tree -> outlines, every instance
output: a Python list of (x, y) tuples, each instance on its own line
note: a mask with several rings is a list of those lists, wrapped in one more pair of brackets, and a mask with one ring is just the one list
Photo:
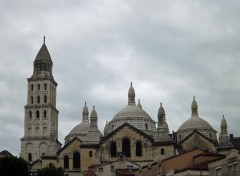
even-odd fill
[(38, 171), (37, 176), (67, 176), (65, 175), (64, 174), (64, 170), (60, 167), (61, 168), (56, 168), (53, 164), (49, 164), (49, 167), (46, 167)]
[(25, 160), (21, 158), (13, 157), (5, 156), (7, 157), (4, 157), (0, 158), (0, 175), (3, 176), (29, 176), (29, 171), (28, 164)]

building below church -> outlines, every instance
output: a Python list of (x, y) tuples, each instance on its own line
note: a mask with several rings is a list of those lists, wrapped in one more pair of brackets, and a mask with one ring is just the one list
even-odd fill
[[(108, 175), (103, 169), (110, 171), (109, 175), (124, 172), (128, 169), (129, 173), (135, 170), (140, 170), (154, 163), (160, 164), (164, 161), (166, 162), (167, 158), (177, 156), (182, 153), (190, 151), (197, 147), (200, 153), (207, 152), (224, 155), (234, 148), (238, 140), (232, 136), (231, 141), (228, 136), (227, 123), (224, 117), (222, 119), (219, 140), (217, 138), (217, 131), (205, 120), (199, 116), (197, 102), (194, 96), (191, 106), (191, 116), (181, 125), (177, 131), (170, 134), (168, 126), (166, 114), (162, 103), (160, 103), (157, 116), (157, 122), (145, 111), (139, 100), (136, 104), (136, 95), (132, 82), (126, 94), (127, 104), (106, 124), (103, 133), (98, 128), (98, 120), (97, 108), (93, 106), (90, 112), (86, 102), (83, 107), (82, 116), (82, 121), (78, 124), (66, 135), (64, 145), (58, 141), (58, 111), (56, 106), (57, 96), (57, 83), (54, 79), (52, 71), (53, 63), (44, 39), (44, 42), (37, 55), (34, 61), (34, 67), (32, 76), (28, 78), (27, 103), (25, 106), (24, 127), (24, 135), (21, 139), (21, 156), (31, 164), (31, 169), (33, 172), (39, 169), (47, 166), (51, 163), (58, 167), (64, 168), (65, 173), (71, 175), (88, 174), (90, 168), (95, 168), (95, 173), (106, 173), (103, 175)], [(236, 139), (235, 143), (231, 143), (234, 139)]]

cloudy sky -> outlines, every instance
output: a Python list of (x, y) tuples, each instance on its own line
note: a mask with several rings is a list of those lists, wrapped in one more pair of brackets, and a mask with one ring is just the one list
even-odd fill
[(106, 122), (111, 120), (117, 112), (127, 105), (127, 95), (131, 80), (136, 91), (136, 99), (140, 99), (144, 110), (156, 121), (159, 104), (163, 102), (170, 131), (176, 131), (183, 122), (191, 116), (191, 104), (194, 94), (199, 106), (199, 116), (206, 120), (219, 132), (223, 113), (228, 123), (228, 132), (240, 137), (239, 123), (240, 119), (240, 21), (240, 1), (231, 1), (219, 0), (215, 1), (199, 0), (172, 1), (166, 0), (161, 1), (157, 0), (148, 1), (136, 0), (67, 1), (63, 0), (39, 1), (25, 0), (1, 1), (0, 3), (0, 118), (1, 122), (0, 133), (0, 151), (6, 149), (15, 155), (20, 155), (20, 139), (23, 135), (24, 109), (27, 99), (27, 79), (33, 74), (33, 62), (43, 42), (43, 36), (46, 35), (46, 43), (54, 64), (53, 70), (54, 78), (58, 82), (57, 95), (57, 108), (59, 112), (59, 141), (64, 144), (64, 138), (72, 128), (81, 122), (83, 105), (86, 100), (90, 111), (95, 104), (99, 119), (98, 124), (102, 132)]

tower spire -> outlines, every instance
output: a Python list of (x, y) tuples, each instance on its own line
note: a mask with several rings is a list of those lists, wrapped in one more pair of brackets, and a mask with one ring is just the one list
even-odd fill
[(195, 99), (195, 96), (193, 96), (193, 99), (191, 107), (192, 109), (192, 115), (198, 115), (198, 107), (197, 103)]
[(132, 83), (131, 81), (130, 87), (128, 93), (128, 105), (136, 105), (135, 102), (135, 91), (132, 85)]
[(44, 34), (43, 40), (43, 44), (45, 44), (45, 36)]

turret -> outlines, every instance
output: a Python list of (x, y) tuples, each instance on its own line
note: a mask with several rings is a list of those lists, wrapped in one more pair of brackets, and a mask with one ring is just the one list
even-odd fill
[(132, 85), (132, 81), (128, 92), (128, 105), (136, 105), (135, 102), (135, 91)]
[(198, 107), (197, 103), (195, 99), (195, 97), (194, 95), (191, 107), (192, 109), (192, 115), (198, 115)]

